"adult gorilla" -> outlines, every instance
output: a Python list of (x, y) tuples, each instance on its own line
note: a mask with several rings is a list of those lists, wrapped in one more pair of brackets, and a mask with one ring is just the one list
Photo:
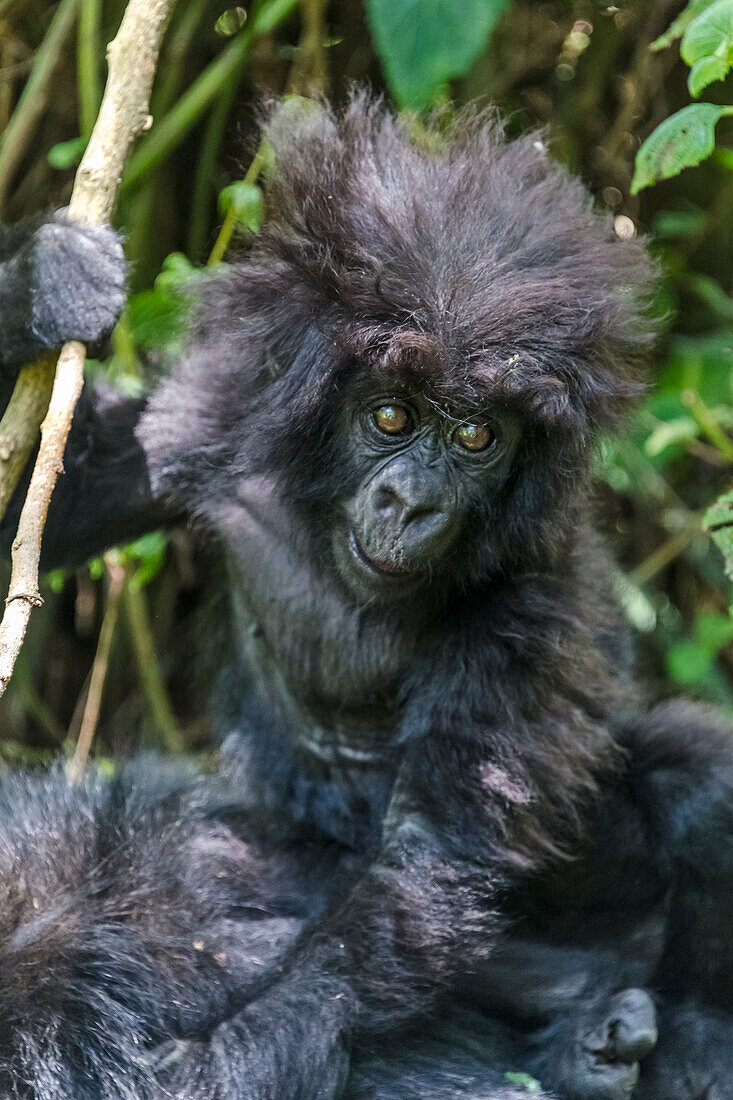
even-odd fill
[[(0, 993), (0, 1069), (5, 1095), (41, 1099), (144, 1096), (280, 1098), (515, 1095), (504, 1069), (529, 1069), (560, 1096), (615, 1099), (629, 1095), (656, 1034), (649, 987), (657, 991), (674, 1048), (656, 1056), (640, 1086), (651, 1098), (723, 1096), (729, 1087), (730, 931), (724, 919), (731, 872), (731, 768), (729, 734), (692, 707), (643, 713), (625, 669), (603, 552), (588, 525), (588, 464), (597, 433), (617, 425), (639, 391), (638, 372), (649, 345), (649, 263), (639, 241), (621, 241), (533, 134), (509, 144), (491, 118), (469, 115), (413, 144), (405, 127), (378, 106), (357, 98), (339, 118), (325, 109), (276, 115), (269, 128), (276, 164), (268, 189), (269, 220), (248, 261), (210, 283), (189, 354), (146, 404), (88, 391), (77, 415), (45, 542), (47, 563), (77, 561), (113, 541), (178, 516), (189, 516), (220, 551), (222, 587), (230, 599), (216, 711), (226, 740), (220, 777), (203, 780), (148, 768), (70, 790), (58, 776), (5, 783), (0, 881), (6, 980)], [(79, 335), (48, 271), (49, 248), (19, 233), (0, 272), (3, 294), (53, 316), (56, 336)], [(14, 360), (33, 342), (12, 310), (1, 319)], [(584, 860), (576, 857), (594, 820), (596, 840)], [(78, 252), (77, 230), (51, 231)]]

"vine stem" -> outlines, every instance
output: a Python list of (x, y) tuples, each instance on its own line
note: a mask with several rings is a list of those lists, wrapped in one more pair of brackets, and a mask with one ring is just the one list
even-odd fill
[[(69, 218), (87, 225), (102, 225), (111, 221), (125, 161), (136, 135), (149, 126), (149, 100), (161, 41), (175, 0), (130, 0), (117, 35), (108, 48), (109, 75), (99, 115), (78, 171), (69, 208)], [(12, 571), (6, 606), (0, 627), (0, 696), (6, 689), (23, 641), (32, 609), (42, 603), (38, 586), (42, 534), (52, 493), (63, 466), (63, 455), (76, 403), (82, 390), (86, 352), (83, 343), (69, 342), (61, 351), (54, 375), (47, 371), (50, 401), (41, 428), (41, 442), (12, 549)], [(18, 426), (17, 439), (34, 439), (38, 424), (29, 421)], [(33, 365), (22, 370), (15, 388), (28, 386), (28, 373), (38, 369)]]
[(107, 600), (91, 675), (79, 733), (73, 756), (67, 767), (67, 776), (72, 783), (78, 783), (83, 777), (99, 719), (104, 685), (106, 678), (121, 598), (126, 580), (125, 570), (114, 553), (105, 554), (105, 564), (108, 576)]

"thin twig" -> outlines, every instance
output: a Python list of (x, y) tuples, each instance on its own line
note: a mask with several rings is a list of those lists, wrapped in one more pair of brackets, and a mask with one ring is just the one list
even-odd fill
[(124, 596), (125, 610), (134, 648), (140, 681), (154, 722), (161, 734), (166, 747), (171, 753), (181, 753), (185, 747), (181, 733), (170, 703), (155, 647), (145, 594), (133, 576), (125, 587)]
[(104, 685), (107, 673), (116, 624), (118, 619), (120, 600), (125, 584), (125, 570), (112, 552), (104, 556), (109, 580), (106, 605), (90, 679), (89, 686), (74, 754), (67, 768), (67, 774), (70, 782), (79, 782), (83, 776), (98, 723)]
[[(174, 0), (130, 0), (115, 40), (108, 46), (109, 76), (98, 119), (77, 174), (69, 210), (69, 218), (88, 225), (103, 225), (111, 219), (127, 154), (137, 134), (147, 126), (149, 99), (161, 41)], [(70, 342), (61, 350), (48, 409), (42, 425), (40, 447), (13, 546), (11, 583), (4, 616), (0, 625), (0, 695), (5, 691), (24, 638), (32, 608), (39, 604), (38, 577), (42, 535), (51, 495), (63, 462), (63, 455), (74, 411), (83, 383), (86, 350), (80, 342)], [(35, 438), (35, 424), (27, 423), (27, 436)], [(17, 386), (25, 386), (26, 369), (22, 371)]]
[(308, 97), (315, 97), (323, 95), (327, 89), (327, 80), (328, 74), (324, 49), (325, 29), (325, 13), (328, 0), (301, 0), (302, 20), (302, 33), (295, 61), (290, 72), (288, 82), (288, 92)]
[(700, 517), (696, 516), (695, 521), (688, 524), (681, 530), (672, 535), (658, 547), (643, 561), (632, 570), (629, 576), (630, 581), (635, 585), (642, 587), (647, 584), (650, 580), (670, 564), (692, 544), (701, 534)]

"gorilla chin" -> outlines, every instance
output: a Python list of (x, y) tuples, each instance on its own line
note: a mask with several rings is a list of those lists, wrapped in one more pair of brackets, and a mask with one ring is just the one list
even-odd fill
[(357, 534), (354, 526), (347, 522), (344, 526), (336, 529), (333, 536), (333, 551), (338, 571), (343, 582), (359, 600), (383, 600), (407, 598), (427, 583), (430, 574), (428, 566), (418, 567), (406, 567), (392, 556), (372, 557), (363, 547), (362, 539)]

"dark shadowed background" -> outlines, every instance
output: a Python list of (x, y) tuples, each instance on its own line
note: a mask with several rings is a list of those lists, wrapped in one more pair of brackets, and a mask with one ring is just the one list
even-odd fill
[[(667, 0), (620, 0), (618, 6), (579, 0), (261, 0), (228, 9), (218, 0), (178, 0), (164, 46), (152, 104), (155, 123), (136, 147), (125, 178), (116, 222), (126, 236), (133, 296), (114, 339), (113, 359), (90, 369), (137, 389), (176, 352), (184, 313), (180, 290), (196, 283), (201, 266), (218, 261), (230, 236), (242, 248), (261, 215), (256, 176), (267, 151), (257, 152), (256, 110), (263, 96), (323, 94), (342, 101), (352, 83), (366, 83), (410, 109), (447, 98), (497, 103), (511, 132), (545, 126), (555, 155), (583, 177), (598, 203), (613, 212), (617, 234), (648, 234), (663, 271), (657, 308), (666, 319), (648, 398), (625, 439), (599, 453), (599, 517), (618, 553), (618, 594), (636, 631), (639, 656), (655, 697), (680, 690), (733, 708), (733, 623), (728, 612), (731, 596), (720, 553), (701, 528), (702, 513), (733, 480), (733, 127), (729, 118), (718, 125), (718, 149), (703, 164), (631, 197), (635, 153), (654, 126), (691, 101), (677, 44), (651, 53), (648, 48), (685, 5)], [(95, 739), (98, 756), (142, 745), (206, 752), (211, 741), (201, 717), (208, 674), (195, 643), (197, 632), (216, 630), (216, 609), (206, 601), (208, 570), (219, 567), (199, 555), (188, 532), (156, 535), (84, 569), (45, 578), (45, 607), (37, 612), (0, 713), (0, 757), (7, 762), (45, 760), (77, 740), (94, 660), (105, 675)], [(68, 200), (75, 167), (96, 114), (104, 77), (104, 45), (115, 33), (125, 0), (0, 0), (0, 219), (9, 221)], [(733, 79), (706, 88), (707, 102), (733, 102)]]

